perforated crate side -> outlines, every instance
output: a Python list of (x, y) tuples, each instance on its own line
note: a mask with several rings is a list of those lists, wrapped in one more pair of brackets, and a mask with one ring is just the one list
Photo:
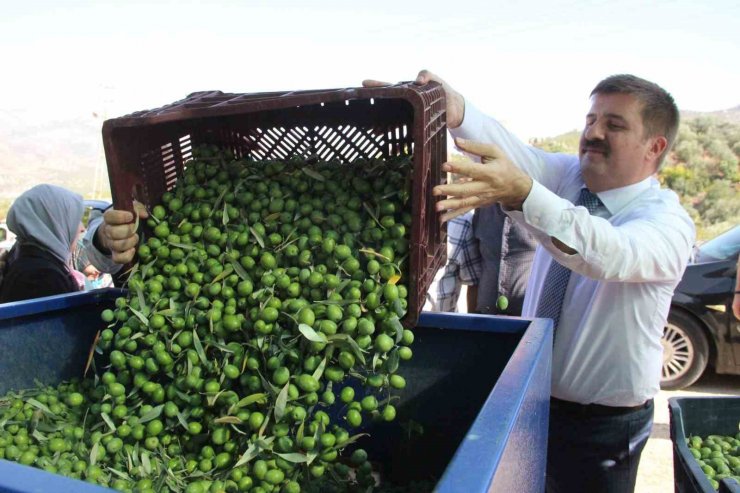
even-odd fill
[(172, 188), (192, 156), (193, 147), (203, 144), (214, 144), (229, 150), (237, 158), (248, 157), (255, 160), (285, 159), (295, 156), (350, 163), (359, 158), (382, 158), (413, 154), (412, 225), (409, 246), (409, 315), (403, 320), (407, 326), (414, 323), (423, 305), (424, 296), (437, 270), (446, 260), (446, 230), (439, 226), (430, 189), (442, 181), (441, 165), (446, 159), (446, 129), (444, 92), (436, 83), (421, 88), (410, 83), (383, 88), (368, 88), (249, 94), (226, 94), (216, 91), (195, 93), (183, 100), (155, 110), (144, 111), (104, 122), (103, 135), (112, 193), (116, 207), (130, 210), (133, 198), (151, 206), (159, 201), (163, 193)]

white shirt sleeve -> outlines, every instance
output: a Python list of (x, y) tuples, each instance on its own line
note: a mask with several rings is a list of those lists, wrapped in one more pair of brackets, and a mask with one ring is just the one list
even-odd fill
[(557, 193), (564, 174), (572, 174), (571, 169), (575, 156), (564, 154), (548, 153), (540, 149), (525, 144), (501, 125), (498, 121), (481, 113), (476, 107), (466, 101), (464, 121), (461, 126), (450, 131), (454, 137), (461, 137), (465, 139), (495, 144), (507, 155), (516, 166), (524, 171), (535, 181), (539, 182), (548, 189)]
[[(506, 211), (510, 217), (527, 225), (543, 247), (547, 249), (555, 260), (578, 273), (594, 279), (611, 281), (634, 282), (676, 280), (682, 275), (695, 235), (693, 224), (672, 192), (664, 190), (655, 190), (655, 202), (620, 224), (589, 214), (586, 208), (575, 205), (560, 195), (570, 196), (582, 186), (577, 156), (548, 153), (524, 144), (494, 119), (484, 115), (472, 105), (466, 102), (465, 118), (461, 126), (451, 131), (454, 136), (484, 142), (493, 143), (500, 147), (513, 162), (533, 179), (533, 186), (523, 205), (523, 211)], [(552, 236), (576, 251), (572, 256), (562, 252), (551, 241)]]
[(103, 223), (103, 218), (99, 217), (91, 221), (83, 238), (83, 250), (89, 261), (101, 272), (113, 274), (117, 273), (123, 266), (113, 261), (111, 257), (100, 252), (93, 244), (93, 240), (98, 228)]
[[(642, 213), (617, 224), (612, 224), (609, 220), (589, 214), (588, 210), (559, 197), (535, 182), (521, 212), (513, 211), (508, 214), (513, 217), (518, 216), (541, 233), (540, 238), (541, 243), (559, 263), (582, 275), (599, 280), (626, 282), (671, 281), (681, 277), (694, 241), (694, 226), (671, 191), (659, 191), (653, 204), (647, 204)], [(575, 250), (576, 254), (570, 255), (559, 250), (548, 237), (554, 237)]]

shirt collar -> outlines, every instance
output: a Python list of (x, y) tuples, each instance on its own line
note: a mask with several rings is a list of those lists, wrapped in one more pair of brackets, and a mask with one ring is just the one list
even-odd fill
[(651, 176), (639, 182), (627, 186), (596, 193), (599, 199), (600, 199), (611, 215), (618, 213), (621, 209), (646, 190), (658, 184), (657, 180)]

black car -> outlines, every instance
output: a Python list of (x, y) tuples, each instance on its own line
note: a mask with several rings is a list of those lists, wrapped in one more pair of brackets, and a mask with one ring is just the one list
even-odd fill
[(664, 352), (661, 385), (662, 389), (679, 389), (689, 386), (701, 376), (709, 363), (719, 374), (740, 374), (740, 322), (733, 316), (732, 307), (737, 261), (740, 250), (740, 226), (736, 226), (695, 249), (694, 256), (675, 291), (662, 341)]

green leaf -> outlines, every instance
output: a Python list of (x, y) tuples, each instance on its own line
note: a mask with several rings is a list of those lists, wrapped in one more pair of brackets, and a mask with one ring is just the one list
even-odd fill
[(387, 319), (387, 323), (396, 331), (396, 336), (395, 341), (397, 345), (402, 339), (403, 335), (403, 327), (397, 315), (392, 315)]
[(174, 242), (169, 242), (169, 245), (182, 249), (187, 250), (196, 250), (200, 249), (198, 247), (191, 244), (187, 244)]
[(230, 262), (234, 269), (236, 273), (243, 281), (247, 281), (247, 280), (251, 281), (251, 279), (248, 274), (245, 270), (236, 260), (230, 258)]
[(178, 412), (176, 416), (180, 424), (186, 431), (189, 430), (187, 421), (182, 413), (183, 412)]
[(364, 436), (371, 436), (367, 433), (361, 433), (352, 436), (346, 441), (341, 444), (343, 448), (344, 447), (355, 442), (360, 438)]
[(322, 376), (326, 366), (327, 360), (325, 356), (314, 372), (312, 376), (317, 380), (320, 380), (321, 376)]
[(396, 299), (392, 302), (391, 309), (391, 310), (396, 314), (399, 319), (404, 317), (403, 316), (406, 314), (406, 310), (403, 308), (402, 303), (400, 299)]
[(204, 365), (208, 368), (208, 362), (206, 358), (205, 352), (202, 345), (199, 337), (197, 333), (196, 329), (193, 329), (193, 342), (194, 346), (199, 358)]
[(225, 187), (224, 189), (219, 195), (214, 203), (213, 207), (209, 216), (209, 217), (213, 215), (213, 214), (220, 206), (221, 200), (222, 200), (229, 189), (229, 187)]
[(161, 404), (146, 412), (139, 420), (139, 424), (142, 424), (157, 418), (160, 416), (165, 405)]
[(142, 451), (141, 455), (141, 459), (142, 467), (147, 475), (150, 475), (152, 471), (151, 462), (150, 464), (149, 456), (148, 452), (144, 451)]
[(304, 167), (305, 168), (301, 168), (302, 172), (306, 174), (308, 176), (319, 181), (324, 182), (325, 180), (324, 176), (310, 168)]
[(222, 222), (224, 226), (228, 225), (230, 219), (228, 213), (228, 204), (224, 204), (222, 218)]
[(125, 480), (130, 481), (132, 480), (130, 476), (128, 474), (108, 466), (107, 470), (119, 477)]
[(107, 414), (108, 413), (103, 412), (102, 414), (101, 412), (101, 417), (109, 427), (114, 433), (117, 429), (115, 425), (111, 419)]
[(355, 340), (347, 334), (335, 334), (328, 338), (329, 342), (338, 341), (347, 345), (348, 345), (355, 355), (356, 358), (363, 364), (365, 364), (365, 359), (362, 351)]
[(274, 441), (275, 437), (270, 437), (268, 438), (259, 440), (256, 442), (250, 443), (247, 449), (233, 467), (234, 469), (239, 467), (247, 463), (259, 455), (263, 449), (262, 445), (266, 445), (269, 447), (272, 442)]
[(147, 327), (149, 327), (149, 321), (145, 315), (141, 312), (130, 306), (129, 307), (136, 317)]
[(222, 271), (222, 272), (215, 277), (211, 283), (212, 284), (216, 283), (222, 280), (228, 276), (233, 272), (233, 267), (230, 265), (226, 265), (226, 266)]
[(238, 425), (243, 423), (243, 421), (237, 417), (235, 416), (224, 416), (217, 418), (213, 421), (218, 424), (234, 424)]
[(394, 348), (389, 354), (386, 364), (387, 370), (390, 373), (395, 373), (399, 366), (399, 359), (398, 349)]
[(291, 463), (304, 463), (308, 461), (307, 455), (299, 453), (276, 453), (273, 455), (276, 455)]
[(98, 456), (98, 452), (100, 444), (97, 440), (93, 445), (90, 451), (90, 455), (89, 464), (94, 466), (97, 461)]
[(299, 324), (299, 330), (309, 341), (316, 342), (322, 342), (326, 343), (327, 341), (326, 336), (322, 333), (317, 333), (313, 328), (306, 324)]
[(49, 439), (38, 430), (40, 429), (34, 429), (31, 434), (37, 441), (42, 442), (46, 441)]
[(254, 228), (250, 226), (249, 230), (255, 238), (260, 247), (264, 249), (265, 245), (264, 240), (261, 236)]
[(296, 439), (299, 444), (303, 439), (304, 437), (305, 427), (305, 420), (300, 422), (301, 423), (297, 431)]
[[(371, 209), (367, 203), (363, 201), (363, 206), (370, 215), (374, 221), (379, 227), (382, 231), (387, 229), (381, 224), (373, 210)], [(386, 258), (381, 255), (377, 254), (381, 257)]]
[(48, 415), (52, 416), (56, 416), (48, 407), (35, 399), (31, 398), (29, 398), (26, 402), (34, 407), (35, 407), (43, 412)]
[(274, 411), (276, 422), (281, 420), (285, 413), (285, 408), (287, 404), (288, 396), (289, 382), (284, 385), (276, 398)]
[(263, 393), (256, 393), (245, 397), (240, 400), (236, 405), (236, 409), (242, 408), (258, 402), (262, 403), (266, 402), (267, 394)]

